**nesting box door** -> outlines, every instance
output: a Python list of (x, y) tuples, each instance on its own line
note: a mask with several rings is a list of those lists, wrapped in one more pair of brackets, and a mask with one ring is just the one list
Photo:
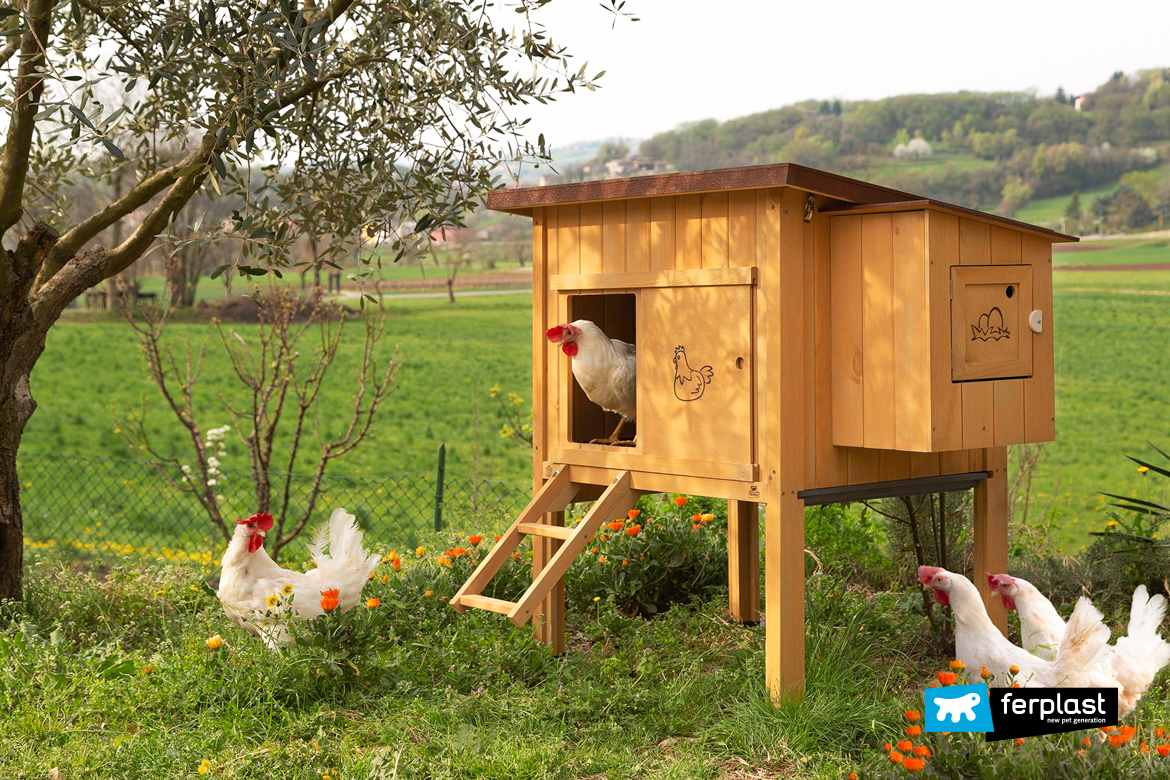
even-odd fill
[(751, 465), (754, 461), (752, 298), (752, 285), (644, 288), (638, 338), (638, 418), (639, 442), (645, 456), (688, 462), (703, 473), (705, 463), (723, 475), (735, 474), (753, 480)]
[(1032, 268), (1028, 265), (951, 266), (952, 362), (952, 381), (965, 381), (1030, 377), (1032, 373), (1032, 333), (1028, 321), (1032, 308)]

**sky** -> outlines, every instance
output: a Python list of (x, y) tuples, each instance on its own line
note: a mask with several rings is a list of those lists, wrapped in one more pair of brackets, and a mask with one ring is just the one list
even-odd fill
[(628, 0), (625, 9), (641, 21), (616, 20), (594, 0), (559, 0), (542, 9), (540, 17), (554, 41), (566, 46), (579, 65), (588, 60), (588, 75), (605, 69), (598, 91), (567, 94), (549, 106), (533, 109), (532, 133), (543, 132), (554, 148), (577, 142), (618, 136), (644, 138), (687, 122), (708, 118), (725, 120), (811, 98), (851, 100), (883, 98), (897, 94), (1034, 89), (1050, 95), (1061, 85), (1070, 96), (1095, 88), (1117, 70), (1128, 72), (1154, 67), (1170, 67), (1170, 2), (1100, 2), (1034, 0), (963, 2), (822, 2), (779, 0)]

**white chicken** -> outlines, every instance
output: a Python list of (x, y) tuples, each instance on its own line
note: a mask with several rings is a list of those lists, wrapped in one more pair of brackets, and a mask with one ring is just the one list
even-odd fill
[(1004, 574), (994, 574), (987, 573), (989, 590), (999, 595), (1004, 608), (1009, 611), (1018, 611), (1021, 624), (1021, 642), (1025, 650), (1038, 656), (1052, 660), (1055, 656), (1061, 640), (1065, 632), (1065, 621), (1048, 599), (1044, 597), (1036, 587), (1025, 580)]
[[(1145, 585), (1139, 585), (1133, 594), (1126, 636), (1120, 638), (1103, 659), (1120, 685), (1121, 710), (1127, 711), (1133, 708), (1160, 669), (1170, 663), (1170, 644), (1163, 640), (1158, 632), (1167, 608), (1167, 599), (1159, 594), (1151, 596)], [(1055, 606), (1033, 585), (1025, 580), (1005, 574), (987, 575), (990, 588), (1000, 596), (1006, 609), (1019, 611), (1024, 648), (1039, 655), (1058, 647), (1067, 629)]]
[(262, 547), (266, 533), (274, 525), (271, 515), (262, 512), (237, 522), (237, 529), (222, 559), (222, 572), (217, 595), (226, 614), (231, 620), (262, 640), (271, 650), (289, 638), (285, 623), (289, 617), (312, 618), (324, 614), (323, 601), (335, 598), (340, 609), (346, 611), (359, 603), (362, 589), (379, 560), (379, 555), (368, 553), (363, 546), (363, 533), (358, 529), (354, 516), (337, 508), (331, 515), (328, 526), (319, 530), (309, 548), (310, 556), (317, 567), (307, 572), (297, 572), (282, 568), (271, 559)]
[(620, 441), (619, 436), (625, 422), (636, 422), (636, 349), (633, 344), (610, 338), (595, 324), (586, 319), (551, 327), (546, 334), (549, 341), (560, 344), (563, 352), (572, 358), (572, 373), (590, 401), (621, 417), (612, 435), (604, 439), (594, 439), (593, 443), (616, 445), (632, 445), (633, 441)]
[[(1013, 644), (1001, 634), (988, 617), (982, 598), (973, 584), (966, 578), (937, 567), (921, 566), (918, 576), (923, 585), (933, 590), (937, 602), (952, 607), (956, 625), (956, 657), (970, 668), (986, 667), (1000, 686), (1016, 682), (1022, 687), (1089, 687), (1118, 689), (1118, 717), (1124, 717), (1131, 712), (1157, 672), (1167, 661), (1154, 656), (1143, 663), (1135, 651), (1134, 642), (1152, 637), (1164, 645), (1157, 636), (1157, 624), (1162, 616), (1157, 604), (1146, 598), (1139, 606), (1137, 597), (1144, 589), (1135, 594), (1135, 614), (1131, 615), (1130, 636), (1122, 638), (1114, 649), (1107, 646), (1110, 633), (1099, 610), (1086, 597), (1079, 598), (1068, 621), (1054, 660), (1040, 658)], [(1020, 670), (1013, 676), (1009, 669), (1014, 665)]]

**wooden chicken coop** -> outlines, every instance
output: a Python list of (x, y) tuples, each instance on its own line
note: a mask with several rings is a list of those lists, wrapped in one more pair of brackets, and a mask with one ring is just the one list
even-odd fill
[[(774, 696), (801, 696), (804, 676), (804, 508), (810, 505), (974, 488), (975, 571), (1003, 571), (1007, 562), (1007, 445), (1054, 439), (1051, 245), (1075, 237), (790, 163), (496, 191), (488, 207), (533, 219), (534, 498), (451, 602), (456, 609), (481, 608), (505, 614), (518, 625), (536, 619), (542, 640), (564, 651), (563, 574), (601, 524), (623, 515), (642, 493), (667, 491), (728, 499), (730, 612), (744, 622), (760, 620), (758, 517), (764, 506), (766, 679)], [(633, 447), (590, 443), (608, 434), (618, 420), (587, 400), (571, 374), (571, 362), (544, 335), (551, 326), (582, 319), (636, 346), (637, 416)], [(483, 587), (526, 536), (534, 541), (532, 586), (515, 602), (484, 597)], [(596, 501), (581, 523), (566, 529), (563, 511), (572, 501)], [(987, 599), (989, 610), (1003, 628), (1007, 620), (997, 600)]]

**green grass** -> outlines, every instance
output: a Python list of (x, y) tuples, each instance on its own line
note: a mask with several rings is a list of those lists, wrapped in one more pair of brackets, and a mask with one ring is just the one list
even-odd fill
[(865, 178), (880, 183), (883, 178), (898, 174), (911, 173), (924, 173), (931, 170), (950, 167), (957, 171), (966, 172), (986, 168), (996, 167), (995, 161), (981, 159), (969, 154), (936, 153), (924, 159), (900, 159), (890, 158), (881, 166), (866, 172)]
[[(1021, 221), (1033, 224), (1052, 227), (1057, 226), (1064, 215), (1073, 194), (1064, 195), (1032, 200), (1019, 209), (1013, 217)], [(1080, 201), (1083, 209), (1088, 209), (1096, 197), (1112, 193), (1118, 186), (1120, 182), (1115, 181), (1080, 193)]]
[[(457, 473), (514, 479), (530, 473), (529, 453), (498, 436), (500, 423), (488, 390), (493, 384), (531, 398), (530, 296), (490, 296), (461, 298), (454, 306), (441, 299), (412, 300), (389, 306), (390, 318), (376, 357), (387, 361), (399, 343), (403, 362), (399, 389), (389, 398), (369, 440), (336, 463), (332, 473), (359, 475), (433, 471), (438, 444), (448, 444), (448, 467)], [(22, 446), (36, 452), (123, 458), (133, 455), (115, 429), (113, 407), (121, 412), (145, 402), (155, 441), (162, 451), (186, 455), (189, 444), (146, 374), (132, 334), (125, 323), (113, 320), (99, 323), (63, 322), (54, 327), (30, 381), (40, 406), (26, 430)], [(168, 333), (179, 349), (186, 338), (196, 347), (207, 340), (203, 377), (197, 389), (197, 415), (206, 430), (231, 422), (221, 400), (243, 397), (222, 349), (206, 324), (171, 324)], [(328, 434), (338, 434), (360, 360), (361, 324), (350, 322), (332, 372), (323, 388), (323, 427)], [(246, 467), (245, 450), (237, 441), (229, 444), (227, 467)], [(244, 338), (251, 337), (253, 326), (231, 325)]]
[(1093, 248), (1073, 251), (1059, 251), (1053, 254), (1054, 267), (1081, 266), (1100, 266), (1163, 263), (1170, 263), (1170, 239), (1141, 240), (1136, 238), (1130, 239), (1107, 240), (1084, 242), (1083, 246)]

